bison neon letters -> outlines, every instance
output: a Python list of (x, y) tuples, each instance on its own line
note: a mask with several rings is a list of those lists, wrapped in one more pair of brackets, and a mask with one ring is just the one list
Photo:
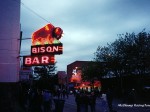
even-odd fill
[(37, 56), (24, 56), (23, 62), (24, 64), (24, 66), (38, 66), (45, 65), (54, 64), (55, 62), (54, 55), (41, 55)]
[(44, 54), (53, 54), (51, 55), (58, 54), (62, 54), (63, 50), (62, 52), (63, 48), (63, 47), (61, 43), (59, 44), (53, 44), (45, 45), (31, 46), (31, 55), (35, 55)]

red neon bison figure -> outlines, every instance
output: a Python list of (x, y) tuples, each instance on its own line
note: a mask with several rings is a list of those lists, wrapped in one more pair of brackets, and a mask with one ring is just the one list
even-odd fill
[(59, 39), (62, 37), (63, 31), (60, 27), (55, 27), (51, 24), (47, 24), (47, 25), (36, 31), (32, 34), (32, 46), (37, 45), (53, 44), (55, 44), (60, 43)]

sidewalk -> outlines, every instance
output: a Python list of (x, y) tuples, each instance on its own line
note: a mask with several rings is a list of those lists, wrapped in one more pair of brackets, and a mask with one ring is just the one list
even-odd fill
[[(127, 104), (123, 104), (121, 100), (117, 99), (114, 99), (113, 104), (113, 109), (118, 112), (150, 112), (150, 104), (129, 104), (131, 105)], [(76, 106), (75, 99), (73, 95), (70, 95), (68, 99), (65, 99), (65, 102), (63, 112), (76, 112), (77, 107)], [(103, 109), (103, 105), (101, 105), (101, 100), (99, 97), (96, 102), (96, 112), (103, 112), (102, 109)], [(88, 109), (89, 111), (87, 112), (91, 112), (90, 109), (90, 108)]]
[[(77, 112), (77, 108), (74, 95), (70, 95), (68, 99), (65, 99), (65, 103), (63, 112)], [(97, 100), (96, 108), (96, 112), (101, 112), (99, 106), (98, 102)], [(88, 112), (92, 112), (90, 110), (90, 107), (88, 107)]]
[(117, 111), (118, 112), (150, 112), (150, 104), (144, 104), (140, 103), (130, 104), (122, 103), (122, 101), (118, 99), (114, 99), (113, 104), (113, 109)]

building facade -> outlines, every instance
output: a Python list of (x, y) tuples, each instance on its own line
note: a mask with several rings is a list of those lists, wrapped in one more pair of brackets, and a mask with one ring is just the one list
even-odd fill
[[(77, 68), (81, 68), (85, 66), (90, 62), (88, 61), (76, 61), (68, 65), (67, 66), (67, 70), (68, 82), (70, 82), (73, 74), (74, 74), (75, 71), (76, 73), (75, 69)], [(81, 72), (80, 74), (82, 74)]]
[(19, 74), (20, 64), (19, 66), (20, 60), (19, 56), (20, 38), (20, 0), (2, 0), (0, 4), (0, 15), (1, 13), (0, 22), (0, 58), (0, 82), (17, 82), (19, 79)]

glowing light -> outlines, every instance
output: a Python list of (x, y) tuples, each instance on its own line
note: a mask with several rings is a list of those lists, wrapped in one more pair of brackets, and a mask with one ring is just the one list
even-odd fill
[(51, 44), (45, 45), (31, 46), (31, 55), (35, 55), (46, 54), (54, 54), (52, 55), (57, 54), (62, 54), (63, 49), (63, 45), (61, 43), (59, 44)]
[(45, 65), (54, 64), (55, 63), (55, 59), (53, 55), (42, 55), (40, 56), (24, 56), (23, 59), (23, 65), (26, 66), (34, 66)]
[(55, 27), (51, 24), (47, 24), (47, 25), (36, 31), (32, 34), (32, 46), (37, 45), (43, 45), (47, 44), (60, 43), (59, 39), (62, 37), (63, 30), (61, 28), (57, 27)]
[(38, 41), (37, 40), (36, 45), (40, 45), (42, 43)]
[(47, 24), (47, 25), (34, 32), (32, 35), (32, 41), (31, 52), (31, 56), (24, 56), (23, 59), (23, 65), (26, 66), (39, 66), (53, 64), (55, 63), (55, 60), (54, 55), (57, 54), (62, 54), (63, 46), (61, 42), (58, 40), (62, 37), (63, 31), (61, 28), (57, 27), (55, 27), (51, 24)]
[(60, 43), (60, 41), (56, 39), (54, 39), (53, 43), (56, 44)]
[(47, 24), (45, 27), (45, 30), (49, 31), (50, 30)]

